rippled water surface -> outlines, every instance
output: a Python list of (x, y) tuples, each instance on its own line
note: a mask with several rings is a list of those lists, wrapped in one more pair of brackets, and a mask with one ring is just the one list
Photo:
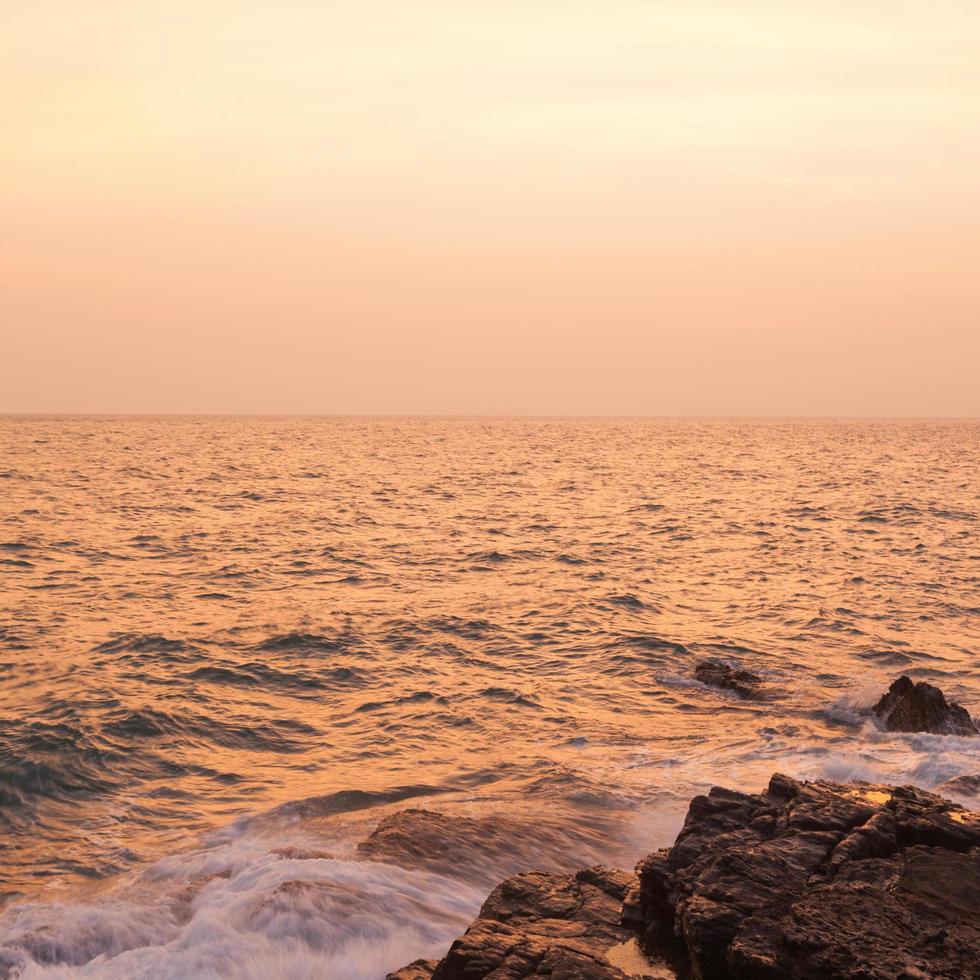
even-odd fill
[[(939, 422), (7, 417), (0, 420), (0, 894), (0, 968), (25, 976), (375, 977), (423, 953), (435, 953), (466, 926), (498, 868), (422, 867), (359, 860), (353, 848), (385, 814), (409, 805), (473, 816), (500, 815), (537, 828), (539, 864), (605, 859), (626, 863), (673, 838), (690, 796), (715, 782), (756, 790), (774, 769), (802, 776), (863, 777), (933, 786), (980, 769), (975, 741), (958, 737), (886, 735), (867, 720), (865, 708), (901, 672), (931, 681), (978, 714), (980, 422)], [(762, 674), (767, 698), (751, 703), (693, 681), (693, 664), (711, 655)]]

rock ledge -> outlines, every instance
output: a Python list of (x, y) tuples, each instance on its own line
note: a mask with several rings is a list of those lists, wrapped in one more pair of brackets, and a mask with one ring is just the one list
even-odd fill
[[(528, 872), (505, 880), (488, 898), (475, 922), (440, 961), (420, 961), (389, 976), (394, 980), (516, 980), (533, 977), (621, 980), (626, 977), (689, 976), (703, 980), (867, 980), (903, 978), (976, 979), (980, 962), (980, 815), (913, 787), (798, 781), (776, 774), (763, 794), (744, 794), (718, 788), (692, 800), (684, 826), (672, 847), (647, 856), (634, 875), (597, 867), (570, 876)], [(647, 953), (640, 966), (612, 954), (632, 941)]]
[(940, 689), (924, 682), (915, 683), (907, 676), (903, 676), (891, 684), (888, 692), (882, 696), (873, 709), (874, 714), (881, 720), (886, 730), (909, 733), (916, 732), (925, 732), (937, 734), (977, 735), (979, 730), (967, 710), (957, 703), (948, 701)]

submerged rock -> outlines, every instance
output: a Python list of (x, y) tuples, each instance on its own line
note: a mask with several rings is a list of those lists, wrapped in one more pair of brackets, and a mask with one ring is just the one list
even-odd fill
[(717, 660), (709, 659), (696, 664), (694, 671), (695, 678), (703, 684), (734, 692), (740, 697), (746, 699), (759, 698), (760, 692), (761, 677), (747, 670), (729, 665)]
[(593, 837), (558, 820), (540, 819), (533, 824), (503, 815), (467, 816), (411, 807), (384, 817), (369, 836), (357, 846), (358, 857), (416, 869), (420, 868), (490, 887), (502, 877), (530, 868), (566, 872), (595, 859)]
[(980, 816), (937, 796), (914, 789), (863, 784), (803, 783), (775, 774), (765, 793), (750, 795), (717, 788), (691, 802), (685, 825), (672, 847), (650, 855), (638, 866), (638, 876), (597, 867), (573, 875), (526, 873), (507, 879), (492, 892), (474, 923), (439, 962), (419, 961), (390, 976), (395, 980), (515, 980), (538, 977), (620, 980), (626, 977), (692, 976), (701, 980), (867, 980), (904, 978), (975, 978), (980, 960)]
[(891, 684), (888, 692), (882, 696), (873, 709), (874, 714), (881, 719), (886, 730), (901, 732), (927, 732), (937, 734), (978, 735), (978, 728), (965, 708), (954, 702), (948, 702), (940, 689), (924, 682), (915, 683), (907, 676), (903, 676)]
[(980, 797), (980, 774), (965, 774), (954, 777), (944, 782), (939, 788), (943, 791), (969, 797)]

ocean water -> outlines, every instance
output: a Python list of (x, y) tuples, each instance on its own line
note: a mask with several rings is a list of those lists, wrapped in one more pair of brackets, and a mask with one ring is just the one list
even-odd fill
[[(421, 955), (437, 955), (464, 929), (495, 879), (521, 866), (572, 867), (600, 860), (627, 866), (677, 833), (690, 796), (716, 783), (756, 791), (771, 773), (908, 782), (930, 789), (980, 770), (980, 739), (881, 733), (866, 709), (899, 673), (929, 681), (980, 714), (980, 423), (975, 421), (639, 420), (5, 417), (0, 425), (0, 973), (15, 977), (374, 978)], [(380, 819), (409, 806), (508, 827), (514, 851), (488, 856), (476, 837), (451, 853), (368, 861), (356, 848)], [(760, 673), (767, 697), (747, 702), (694, 681), (693, 664), (711, 655)]]

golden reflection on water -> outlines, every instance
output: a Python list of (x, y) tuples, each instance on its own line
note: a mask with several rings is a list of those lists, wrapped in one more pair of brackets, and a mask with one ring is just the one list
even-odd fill
[[(0, 712), (7, 849), (0, 888), (19, 893), (77, 876), (103, 877), (179, 848), (241, 816), (312, 796), (330, 797), (328, 815), (436, 799), (517, 814), (554, 814), (610, 852), (669, 834), (690, 796), (714, 783), (758, 790), (772, 771), (927, 784), (978, 768), (974, 750), (950, 739), (941, 750), (862, 729), (856, 713), (902, 671), (928, 677), (976, 712), (976, 470), (980, 430), (976, 422), (896, 422), (86, 417), (0, 420), (1, 499)], [(767, 699), (749, 703), (692, 682), (692, 664), (706, 655), (729, 659), (763, 675)], [(651, 831), (655, 812), (671, 818)]]

